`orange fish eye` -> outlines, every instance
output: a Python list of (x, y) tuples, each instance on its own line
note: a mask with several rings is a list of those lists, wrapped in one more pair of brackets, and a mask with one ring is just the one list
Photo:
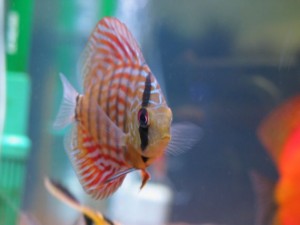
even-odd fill
[(141, 108), (138, 113), (138, 119), (140, 127), (145, 128), (147, 128), (149, 125), (149, 118), (148, 113), (146, 108)]

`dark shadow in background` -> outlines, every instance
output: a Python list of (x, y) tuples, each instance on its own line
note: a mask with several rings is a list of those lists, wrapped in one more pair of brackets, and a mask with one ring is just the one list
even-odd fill
[[(233, 225), (253, 225), (255, 216), (255, 199), (249, 175), (250, 171), (254, 169), (275, 181), (277, 177), (277, 172), (270, 158), (256, 136), (256, 130), (261, 120), (276, 105), (284, 99), (299, 92), (299, 79), (294, 79), (295, 74), (299, 74), (299, 64), (291, 66), (288, 70), (279, 70), (277, 66), (271, 65), (249, 60), (248, 64), (242, 64), (234, 59), (232, 49), (234, 49), (235, 33), (219, 26), (213, 25), (200, 40), (190, 40), (179, 37), (166, 26), (158, 27), (157, 34), (169, 101), (172, 108), (178, 109), (182, 106), (190, 105), (198, 108), (203, 114), (203, 120), (198, 124), (204, 129), (204, 137), (194, 149), (178, 157), (169, 159), (169, 174), (175, 193), (175, 199), (172, 211), (172, 220), (189, 222), (198, 224), (208, 222)], [(258, 76), (272, 83), (280, 92), (279, 98), (275, 98), (254, 82)], [(186, 119), (176, 117), (175, 110), (175, 120)]]

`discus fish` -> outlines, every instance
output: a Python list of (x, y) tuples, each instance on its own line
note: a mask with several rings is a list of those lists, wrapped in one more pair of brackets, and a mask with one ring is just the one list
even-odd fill
[(139, 169), (142, 174), (142, 188), (150, 178), (146, 168), (166, 152), (173, 154), (183, 152), (193, 146), (199, 138), (201, 131), (198, 126), (187, 123), (174, 124), (171, 128), (172, 112), (168, 106), (159, 84), (145, 61), (137, 42), (124, 24), (117, 19), (106, 17), (99, 21), (91, 35), (81, 57), (80, 72), (84, 94), (79, 94), (72, 86), (63, 75), (60, 75), (64, 89), (64, 98), (54, 126), (58, 128), (62, 128), (69, 124), (74, 123), (70, 133), (66, 136), (65, 147), (79, 179), (85, 191), (96, 199), (107, 197), (117, 190), (128, 173)]

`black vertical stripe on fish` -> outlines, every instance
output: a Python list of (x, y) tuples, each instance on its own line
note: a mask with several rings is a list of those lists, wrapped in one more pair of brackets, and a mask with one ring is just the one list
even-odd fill
[(146, 107), (149, 104), (151, 91), (151, 76), (150, 72), (149, 72), (146, 78), (145, 84), (145, 88), (143, 93), (142, 102), (142, 107)]
[[(150, 100), (151, 88), (151, 76), (150, 72), (149, 72), (146, 78), (145, 83), (145, 88), (143, 93), (142, 102), (142, 107), (144, 107), (148, 106)], [(148, 127), (143, 127), (139, 126), (139, 131), (141, 143), (141, 149), (144, 151), (148, 145), (149, 142), (148, 137)]]
[(141, 149), (144, 150), (145, 150), (148, 145), (148, 127), (141, 127), (140, 125), (139, 130), (140, 137), (141, 143)]

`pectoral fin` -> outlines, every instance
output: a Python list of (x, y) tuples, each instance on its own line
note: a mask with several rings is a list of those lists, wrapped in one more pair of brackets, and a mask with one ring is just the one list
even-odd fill
[(202, 129), (198, 126), (194, 124), (186, 122), (182, 123), (175, 123), (171, 128), (171, 140), (167, 148), (166, 153), (172, 155), (179, 155), (194, 147), (195, 144), (202, 138), (203, 134), (203, 133)]

